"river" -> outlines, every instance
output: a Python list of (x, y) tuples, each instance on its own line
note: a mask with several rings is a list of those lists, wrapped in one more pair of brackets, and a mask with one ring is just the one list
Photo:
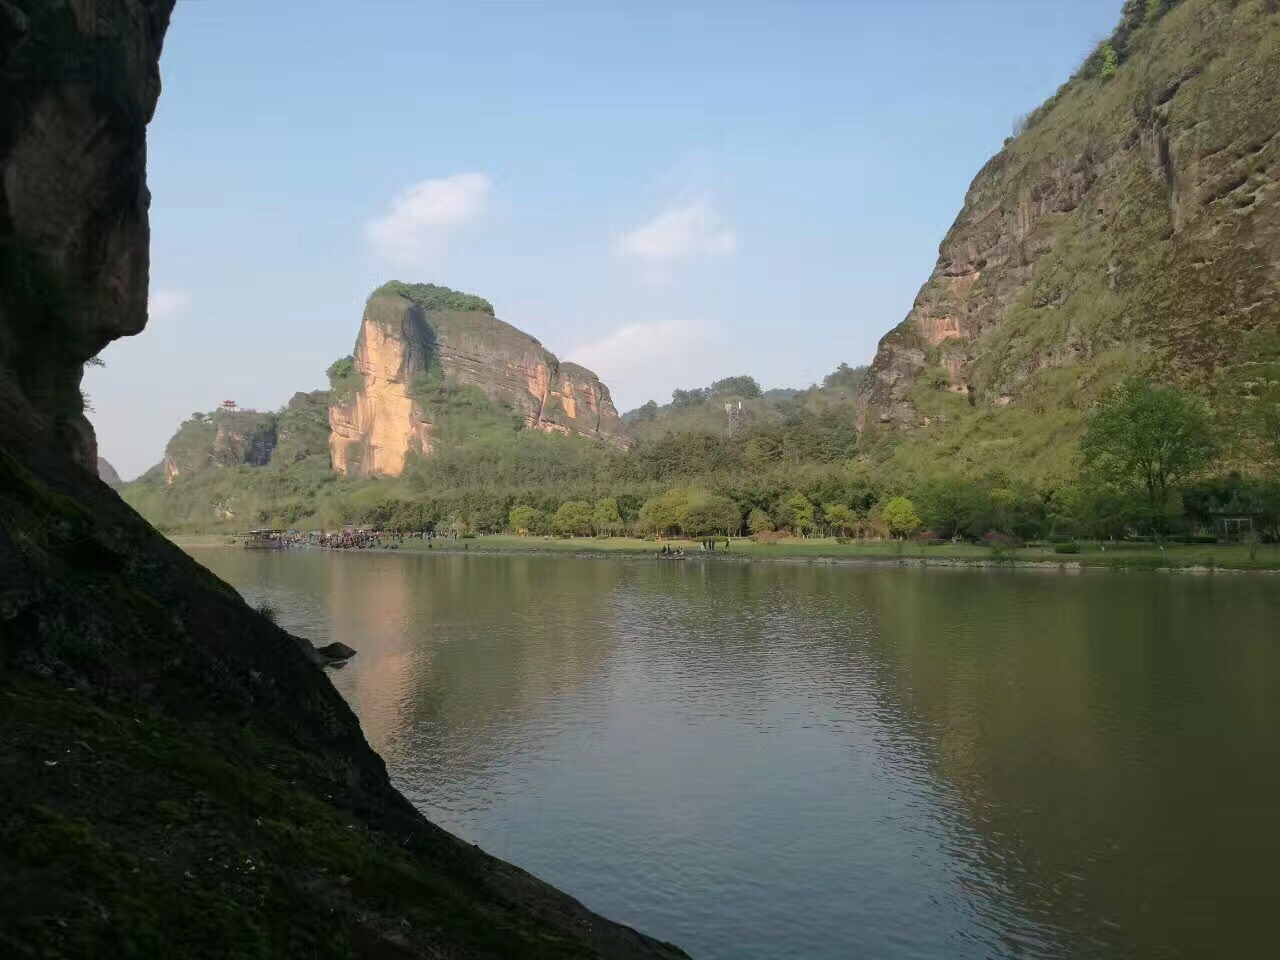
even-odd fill
[(717, 562), (206, 550), (194, 555), (253, 602), (271, 601), (283, 626), (320, 643), (341, 639), (360, 654), (333, 677), (402, 791), (434, 822), (566, 890), (599, 912), (677, 943), (701, 960), (1279, 956), (1280, 926), (1274, 916), (1280, 871), (1280, 580), (1271, 577), (1047, 572)]

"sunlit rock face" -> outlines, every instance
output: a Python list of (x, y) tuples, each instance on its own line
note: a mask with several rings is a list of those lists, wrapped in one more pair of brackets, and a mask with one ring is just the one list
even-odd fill
[(149, 261), (148, 192), (145, 180), (145, 131), (160, 92), (158, 57), (174, 0), (44, 0), (40, 2), (0, 2), (0, 413), (90, 467), (96, 463), (96, 443), (83, 411), (80, 386), (83, 364), (116, 338), (138, 333), (146, 323)]
[(366, 306), (353, 356), (357, 377), (346, 394), (336, 389), (330, 407), (330, 452), (334, 470), (350, 476), (400, 476), (410, 453), (430, 455), (438, 443), (438, 426), (414, 393), (414, 379), (432, 370), (444, 386), (478, 387), (489, 399), (510, 409), (526, 429), (572, 434), (622, 444), (626, 442), (620, 421), (607, 387), (590, 371), (573, 363), (562, 363), (534, 338), (482, 310), (427, 310), (398, 294), (374, 294)]
[[(1280, 160), (1280, 9), (1272, 2), (1242, 4), (1231, 0), (1183, 0), (1161, 6), (1127, 3), (1111, 43), (1124, 52), (1117, 69), (1106, 75), (1092, 60), (1028, 119), (972, 180), (959, 215), (941, 243), (937, 263), (904, 321), (885, 335), (858, 395), (857, 428), (897, 436), (924, 426), (923, 395), (950, 390), (984, 411), (1005, 407), (1047, 410), (1091, 404), (1095, 391), (1126, 373), (1141, 373), (1197, 387), (1219, 384), (1259, 359), (1257, 335), (1280, 330), (1280, 217), (1275, 176)], [(947, 407), (932, 400), (934, 430)]]

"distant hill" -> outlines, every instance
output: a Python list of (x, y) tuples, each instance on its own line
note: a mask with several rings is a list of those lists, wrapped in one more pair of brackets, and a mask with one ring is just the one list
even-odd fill
[(766, 391), (749, 375), (730, 377), (701, 388), (675, 390), (670, 403), (662, 405), (652, 401), (623, 415), (622, 424), (636, 440), (651, 439), (664, 434), (703, 433), (725, 438), (776, 427), (803, 419), (824, 416), (842, 420), (846, 430), (853, 421), (857, 388), (867, 369), (841, 364), (836, 371), (824, 378), (823, 383), (806, 389), (775, 388)]
[(97, 459), (97, 467), (99, 478), (114, 489), (118, 489), (123, 486), (123, 481), (113, 466), (104, 458), (100, 456)]

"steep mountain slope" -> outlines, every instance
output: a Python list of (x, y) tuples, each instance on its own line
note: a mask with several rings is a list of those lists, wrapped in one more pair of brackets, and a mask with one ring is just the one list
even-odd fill
[(434, 285), (391, 283), (375, 291), (368, 301), (352, 358), (340, 360), (330, 371), (335, 393), (330, 409), (332, 463), (335, 470), (349, 476), (400, 476), (410, 453), (430, 455), (445, 433), (441, 405), (452, 404), (474, 387), (495, 406), (509, 410), (522, 427), (623, 443), (619, 419), (608, 390), (593, 373), (573, 363), (561, 363), (534, 338), (496, 318), (488, 302)]
[(1280, 379), (1274, 362), (1280, 358), (1280, 207), (1277, 203), (1280, 144), (1280, 7), (1274, 0), (1128, 0), (1118, 29), (978, 174), (907, 319), (883, 339), (858, 399), (858, 427), (869, 447), (931, 461), (950, 458), (974, 467), (1001, 461), (1042, 477), (1065, 469), (1084, 417), (1104, 389), (1128, 372), (1189, 384), (1214, 398), (1221, 409), (1238, 412), (1267, 380)]
[(148, 248), (145, 130), (159, 92), (157, 61), (174, 0), (0, 2), (0, 443), (0, 955), (8, 957), (374, 957), (378, 958), (679, 957), (679, 951), (596, 916), (562, 893), (432, 826), (396, 791), (346, 703), (325, 676), (312, 644), (284, 632), (146, 524), (97, 476), (78, 391), (83, 364), (110, 340), (141, 331), (146, 321)]
[(114, 489), (118, 489), (123, 486), (123, 482), (115, 468), (104, 458), (100, 456), (97, 459), (97, 470), (100, 479), (110, 487)]

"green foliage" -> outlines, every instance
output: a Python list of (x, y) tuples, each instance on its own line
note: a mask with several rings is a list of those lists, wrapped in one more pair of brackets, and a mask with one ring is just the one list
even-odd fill
[(823, 505), (823, 513), (826, 523), (839, 535), (847, 535), (854, 530), (857, 524), (857, 517), (854, 511), (846, 504), (838, 503), (828, 503)]
[(716, 398), (754, 399), (760, 396), (762, 391), (758, 383), (753, 377), (746, 375), (740, 375), (723, 379), (715, 382), (710, 386), (709, 391), (710, 396)]
[(515, 532), (535, 532), (540, 525), (540, 513), (531, 506), (522, 504), (511, 509), (508, 515), (508, 527)]
[(921, 525), (921, 521), (916, 512), (913, 503), (905, 497), (899, 496), (890, 500), (885, 504), (883, 514), (891, 536), (902, 537), (910, 536)]
[(1101, 55), (1100, 76), (1105, 79), (1109, 78), (1115, 75), (1118, 69), (1118, 57), (1115, 49), (1109, 41), (1102, 44)]
[(689, 504), (689, 495), (685, 490), (674, 489), (646, 502), (640, 509), (638, 517), (638, 527), (641, 532), (663, 536), (680, 532)]
[(353, 398), (363, 387), (363, 377), (357, 368), (353, 356), (348, 355), (333, 362), (326, 371), (331, 393), (336, 402), (346, 402)]
[(1170, 507), (1170, 498), (1177, 485), (1207, 465), (1215, 449), (1208, 416), (1201, 402), (1174, 388), (1155, 386), (1134, 377), (1115, 389), (1106, 399), (1091, 420), (1080, 445), (1083, 461), (1097, 476), (1121, 489), (1135, 487), (1144, 491), (1152, 523), (1162, 530)]
[(867, 370), (866, 366), (852, 367), (843, 361), (836, 370), (824, 377), (822, 384), (822, 389), (830, 391), (840, 391), (851, 394), (856, 391), (864, 379)]
[(447, 382), (436, 364), (414, 376), (408, 392), (422, 413), (435, 426), (435, 439), (443, 443), (458, 445), (485, 439), (500, 439), (522, 429), (524, 419), (509, 407), (492, 399), (479, 386)]
[(563, 503), (556, 513), (553, 522), (554, 529), (559, 533), (573, 535), (586, 535), (592, 533), (593, 512), (591, 504), (585, 501), (574, 500)]
[(597, 533), (616, 533), (621, 529), (622, 525), (617, 499), (613, 497), (607, 497), (596, 501), (592, 511), (592, 523)]
[(748, 529), (752, 535), (771, 531), (774, 529), (774, 524), (768, 513), (762, 509), (756, 507), (751, 510), (748, 519)]
[(779, 521), (781, 525), (789, 527), (800, 536), (806, 535), (808, 531), (812, 529), (814, 522), (814, 507), (812, 503), (804, 494), (796, 492), (786, 498), (780, 511)]
[(456, 291), (446, 287), (428, 283), (410, 283), (394, 280), (386, 283), (374, 290), (369, 299), (381, 295), (397, 295), (403, 297), (428, 312), (445, 311), (468, 312), (479, 312), (494, 316), (494, 309), (491, 303), (481, 297)]
[(738, 505), (728, 498), (720, 495), (697, 495), (690, 500), (680, 521), (681, 531), (689, 536), (704, 536), (716, 534), (730, 535), (740, 531), (742, 524), (742, 514)]

